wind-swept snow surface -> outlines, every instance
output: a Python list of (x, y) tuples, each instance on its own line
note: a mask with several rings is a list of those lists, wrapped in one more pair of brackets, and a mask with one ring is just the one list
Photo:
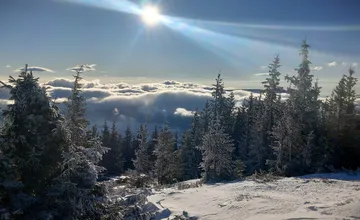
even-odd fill
[(149, 201), (155, 204), (161, 209), (169, 209), (173, 215), (182, 214), (184, 210), (191, 216), (195, 216), (202, 220), (236, 220), (245, 219), (249, 220), (284, 219), (360, 219), (360, 180), (360, 175), (336, 174), (329, 175), (315, 175), (296, 178), (286, 178), (268, 183), (260, 183), (252, 181), (247, 181), (223, 184), (205, 185), (199, 188), (194, 188), (183, 190), (178, 190), (174, 188), (165, 189), (149, 197)]

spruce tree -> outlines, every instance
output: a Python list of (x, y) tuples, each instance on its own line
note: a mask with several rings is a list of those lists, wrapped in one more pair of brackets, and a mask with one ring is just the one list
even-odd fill
[[(107, 124), (107, 121), (105, 121), (103, 127), (101, 131), (101, 137), (100, 135), (102, 145), (107, 148), (110, 148), (110, 130)], [(112, 161), (111, 160), (111, 151), (107, 151), (103, 156), (101, 162), (100, 160), (100, 165), (107, 169), (112, 166), (111, 165)]]
[(138, 140), (139, 146), (135, 153), (135, 158), (133, 161), (134, 166), (136, 170), (140, 173), (146, 174), (148, 175), (152, 175), (152, 171), (154, 170), (154, 165), (152, 161), (151, 162), (151, 157), (153, 153), (149, 149), (150, 145), (147, 141), (148, 132), (147, 129), (147, 125), (145, 124), (146, 125), (141, 125), (138, 134)]
[(155, 164), (155, 174), (160, 184), (166, 184), (175, 182), (179, 180), (182, 176), (180, 162), (180, 158), (178, 152), (174, 150), (174, 146), (176, 142), (175, 138), (173, 134), (166, 125), (161, 131), (158, 136), (157, 141), (155, 148), (156, 161)]
[(276, 120), (279, 118), (280, 110), (279, 106), (279, 102), (280, 96), (276, 95), (282, 89), (279, 87), (280, 81), (280, 73), (278, 69), (280, 66), (280, 61), (279, 56), (276, 56), (273, 61), (273, 62), (269, 64), (269, 75), (264, 82), (261, 83), (264, 85), (264, 90), (262, 94), (264, 94), (264, 99), (262, 100), (260, 96), (256, 105), (257, 106), (255, 114), (255, 119), (252, 127), (251, 134), (251, 140), (250, 144), (251, 156), (250, 154), (252, 164), (248, 167), (251, 167), (251, 170), (262, 170), (266, 169), (267, 161), (272, 159), (272, 150), (271, 145), (273, 145), (273, 140), (271, 137), (271, 133)]
[[(312, 81), (314, 76), (310, 73), (309, 46), (304, 39), (300, 52), (302, 58), (302, 62), (296, 70), (297, 74), (294, 76), (286, 76), (285, 79), (290, 83), (290, 87), (288, 88), (289, 96), (284, 115), (285, 119), (279, 119), (285, 123), (291, 123), (287, 125), (293, 135), (286, 145), (289, 159), (286, 163), (287, 171), (282, 170), (289, 175), (301, 174), (304, 173), (311, 172), (311, 169), (315, 168), (312, 163), (316, 160), (312, 157), (314, 149), (310, 146), (315, 146), (320, 137), (318, 134), (318, 126), (320, 103), (318, 99), (320, 88), (317, 83)], [(279, 145), (283, 140), (279, 139), (281, 134), (277, 134), (275, 148), (283, 148), (283, 143), (281, 147)], [(274, 132), (279, 133), (279, 131)]]
[(67, 113), (66, 117), (68, 124), (68, 128), (71, 134), (71, 140), (75, 145), (84, 146), (86, 141), (85, 136), (89, 123), (89, 121), (85, 118), (86, 108), (86, 102), (85, 98), (81, 94), (81, 89), (82, 85), (81, 82), (82, 78), (78, 70), (74, 76), (74, 84), (72, 89), (72, 93), (67, 102), (66, 101), (67, 109)]
[(294, 170), (299, 164), (294, 161), (294, 153), (297, 146), (296, 143), (304, 141), (302, 140), (301, 129), (300, 124), (297, 123), (291, 115), (291, 110), (292, 108), (287, 105), (283, 105), (283, 110), (279, 118), (276, 122), (272, 129), (271, 135), (275, 139), (271, 146), (274, 151), (275, 158), (270, 160), (269, 159), (270, 170), (278, 174), (283, 175), (295, 175)]
[(201, 113), (200, 111), (200, 118), (201, 130), (203, 134), (207, 132), (208, 130), (211, 119), (211, 110), (209, 101), (207, 101), (204, 108), (203, 109)]
[(353, 77), (355, 72), (351, 67), (348, 72), (348, 75), (343, 75), (341, 79), (336, 87), (332, 93), (332, 94), (329, 101), (330, 101), (331, 111), (333, 112), (333, 116), (337, 118), (336, 127), (339, 131), (344, 125), (341, 120), (348, 115), (354, 115), (355, 113), (355, 107), (356, 93), (354, 89), (354, 85), (355, 86), (357, 82), (357, 78)]
[(234, 127), (232, 135), (232, 137), (234, 141), (235, 148), (234, 153), (233, 155), (234, 159), (242, 159), (240, 160), (245, 161), (247, 160), (248, 150), (248, 146), (246, 141), (247, 139), (247, 115), (246, 108), (243, 106), (237, 108), (236, 113)]
[(1, 160), (0, 164), (1, 168), (0, 177), (0, 197), (2, 205), (7, 206), (12, 218), (17, 219), (40, 219), (44, 217), (42, 213), (50, 214), (45, 201), (47, 196), (46, 192), (53, 183), (54, 178), (61, 172), (61, 167), (63, 159), (59, 156), (64, 151), (68, 150), (68, 141), (64, 124), (64, 119), (59, 113), (59, 109), (51, 100), (47, 93), (46, 89), (39, 86), (38, 79), (33, 76), (32, 72), (27, 72), (27, 66), (17, 79), (10, 77), (8, 84), (1, 82), (5, 88), (9, 89), (10, 95), (10, 99), (13, 103), (8, 105), (6, 110), (3, 111), (4, 123), (0, 136), (0, 154)]
[(135, 150), (133, 144), (133, 138), (131, 129), (128, 125), (125, 131), (125, 135), (123, 140), (124, 152), (124, 156), (123, 154), (124, 160), (124, 170), (134, 169), (133, 160), (135, 157)]
[(121, 174), (124, 170), (123, 146), (123, 142), (120, 135), (117, 130), (115, 122), (114, 121), (111, 129), (108, 148), (110, 149), (108, 152), (110, 155), (108, 164), (110, 165), (107, 169), (107, 173), (111, 175), (117, 175)]
[(93, 191), (96, 184), (99, 173), (103, 171), (103, 167), (97, 165), (102, 158), (102, 156), (108, 149), (103, 147), (99, 138), (96, 137), (89, 139), (87, 133), (87, 127), (89, 123), (85, 117), (86, 109), (86, 105), (85, 98), (81, 95), (80, 72), (78, 70), (74, 76), (75, 79), (72, 94), (69, 98), (67, 104), (67, 119), (64, 127), (68, 129), (68, 134), (70, 142), (69, 149), (62, 154), (64, 159), (61, 173), (56, 179), (55, 183), (52, 188), (48, 193), (50, 196), (47, 202), (49, 206), (55, 207), (52, 214), (57, 218), (62, 219), (96, 218), (99, 211), (99, 200), (94, 196)]
[(210, 114), (210, 120), (215, 120), (219, 117), (221, 125), (225, 128), (225, 132), (230, 133), (232, 132), (233, 124), (233, 113), (235, 105), (235, 102), (233, 93), (228, 97), (224, 96), (226, 95), (223, 79), (221, 78), (221, 74), (218, 74), (218, 76), (216, 79), (216, 83), (211, 86), (213, 86), (212, 91), (212, 99), (210, 102), (211, 113)]
[[(244, 162), (247, 168), (247, 172), (250, 173), (254, 170), (252, 166), (254, 165), (254, 157), (253, 153), (256, 148), (256, 143), (259, 138), (259, 134), (257, 134), (256, 126), (257, 116), (259, 115), (258, 110), (258, 101), (256, 97), (255, 98), (252, 92), (249, 97), (243, 101), (242, 111), (241, 115), (238, 115), (241, 121), (237, 122), (237, 126), (242, 126), (242, 132), (240, 132), (241, 136), (239, 137), (239, 141), (238, 143), (240, 147), (239, 148), (245, 155), (242, 156), (242, 158), (245, 158)], [(242, 122), (244, 124), (238, 124)]]
[(212, 90), (212, 94), (213, 100), (211, 101), (212, 111), (213, 109), (212, 115), (212, 119), (215, 120), (217, 118), (221, 118), (223, 115), (225, 108), (224, 110), (225, 103), (226, 105), (225, 92), (223, 80), (221, 77), (221, 73), (220, 75), (219, 73), (216, 79), (216, 83), (211, 86), (213, 86)]
[(266, 118), (264, 117), (265, 111), (265, 106), (263, 100), (259, 99), (256, 104), (256, 108), (254, 113), (255, 119), (248, 134), (249, 136), (249, 151), (247, 165), (249, 172), (264, 170), (266, 162), (267, 156), (267, 139)]
[(235, 97), (233, 92), (230, 92), (229, 96), (227, 97), (226, 98), (226, 103), (224, 107), (224, 116), (223, 114), (224, 125), (226, 133), (231, 134), (233, 133), (235, 122), (234, 124), (236, 110), (235, 105)]
[[(279, 72), (279, 68), (281, 67), (280, 63), (280, 59), (278, 55), (277, 55), (269, 66), (269, 75), (264, 82), (261, 83), (264, 85), (264, 96), (265, 94), (264, 103), (265, 107), (264, 111), (266, 120), (266, 124), (265, 125), (267, 130), (267, 134), (271, 132), (271, 130), (274, 125), (279, 113), (279, 107), (278, 105), (279, 95), (276, 95), (283, 89), (279, 86), (280, 84), (280, 77), (281, 73)], [(269, 141), (268, 138), (264, 138), (268, 141)], [(265, 143), (268, 144), (269, 142)]]
[(159, 134), (157, 125), (155, 125), (154, 128), (153, 133), (152, 131), (151, 137), (148, 144), (149, 144), (148, 153), (148, 154), (152, 156), (150, 157), (153, 164), (155, 164), (156, 158), (155, 149), (158, 142), (158, 138)]
[(202, 143), (199, 147), (202, 153), (202, 160), (201, 166), (204, 171), (204, 177), (205, 181), (211, 181), (228, 180), (233, 177), (234, 165), (234, 161), (232, 160), (232, 156), (234, 148), (234, 144), (229, 135), (225, 133), (225, 131), (220, 122), (219, 118), (212, 121), (208, 131), (203, 137)]
[(198, 149), (201, 143), (202, 139), (202, 133), (200, 121), (200, 117), (198, 111), (196, 110), (193, 117), (190, 130), (183, 133), (181, 148), (180, 149), (182, 161), (184, 176), (184, 180), (199, 178), (201, 173), (200, 165), (201, 159), (201, 153)]
[(329, 109), (327, 128), (329, 137), (331, 141), (332, 148), (330, 148), (331, 160), (333, 164), (336, 168), (345, 167), (351, 169), (356, 169), (360, 164), (357, 159), (360, 155), (360, 149), (357, 144), (360, 139), (360, 133), (357, 127), (359, 124), (359, 116), (356, 115), (355, 108), (356, 93), (354, 88), (357, 82), (357, 78), (354, 77), (354, 70), (350, 67), (347, 75), (343, 75), (333, 92), (328, 103)]

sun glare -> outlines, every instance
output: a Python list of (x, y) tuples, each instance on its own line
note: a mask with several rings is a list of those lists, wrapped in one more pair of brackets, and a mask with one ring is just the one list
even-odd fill
[(157, 7), (153, 6), (147, 6), (143, 8), (141, 16), (142, 16), (142, 20), (148, 25), (156, 25), (160, 20), (160, 16), (159, 9)]

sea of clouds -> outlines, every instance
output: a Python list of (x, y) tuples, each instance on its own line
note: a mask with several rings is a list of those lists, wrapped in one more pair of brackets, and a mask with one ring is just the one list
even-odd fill
[[(92, 124), (97, 124), (100, 128), (106, 120), (110, 124), (115, 121), (118, 127), (122, 130), (129, 126), (133, 129), (138, 129), (139, 125), (147, 120), (150, 130), (156, 125), (162, 126), (166, 120), (171, 129), (181, 132), (189, 128), (194, 110), (203, 108), (207, 100), (211, 99), (211, 85), (204, 85), (193, 83), (187, 83), (169, 80), (157, 83), (141, 83), (137, 84), (117, 83), (108, 83), (104, 84), (97, 80), (90, 81), (82, 80), (82, 95), (87, 99), (87, 116)], [(63, 103), (71, 95), (71, 91), (74, 83), (73, 79), (60, 78), (59, 77), (42, 84), (48, 88), (49, 95), (60, 104), (61, 109), (65, 109)], [(245, 98), (249, 97), (250, 91), (235, 89), (228, 89), (227, 92), (234, 92), (236, 103), (239, 106)], [(6, 89), (0, 88), (0, 107), (5, 108), (9, 98), (9, 94)], [(285, 99), (287, 94), (281, 95)], [(255, 96), (259, 95), (255, 92)]]
[[(127, 126), (137, 129), (139, 125), (147, 120), (150, 128), (154, 125), (163, 125), (166, 120), (171, 128), (180, 132), (189, 127), (194, 110), (203, 108), (207, 100), (211, 99), (211, 87), (209, 86), (191, 83), (184, 83), (170, 80), (158, 83), (135, 84), (117, 83), (111, 83), (103, 84), (98, 80), (90, 81), (82, 80), (83, 90), (82, 95), (87, 99), (87, 116), (92, 124), (103, 125), (105, 120), (109, 123), (116, 122), (119, 128), (123, 128)], [(62, 103), (70, 96), (73, 85), (73, 80), (64, 78), (57, 78), (43, 84), (48, 88), (49, 94), (63, 108)], [(233, 90), (238, 105), (242, 100), (250, 95), (250, 92), (242, 90)], [(4, 108), (8, 101), (9, 95), (8, 91), (4, 89), (0, 89), (0, 105)]]

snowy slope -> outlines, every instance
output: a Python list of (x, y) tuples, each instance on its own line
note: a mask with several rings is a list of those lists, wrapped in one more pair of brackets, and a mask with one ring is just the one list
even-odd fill
[(270, 183), (259, 183), (252, 181), (246, 181), (233, 183), (209, 185), (203, 185), (202, 187), (183, 190), (178, 190), (174, 188), (165, 189), (148, 197), (149, 201), (155, 204), (161, 209), (167, 208), (173, 213), (171, 215), (180, 214), (184, 211), (188, 212), (190, 216), (196, 216), (201, 220), (228, 220), (245, 219), (252, 220), (281, 219), (360, 219), (360, 180), (360, 175), (335, 174), (327, 175), (315, 175), (296, 178), (286, 178)]

